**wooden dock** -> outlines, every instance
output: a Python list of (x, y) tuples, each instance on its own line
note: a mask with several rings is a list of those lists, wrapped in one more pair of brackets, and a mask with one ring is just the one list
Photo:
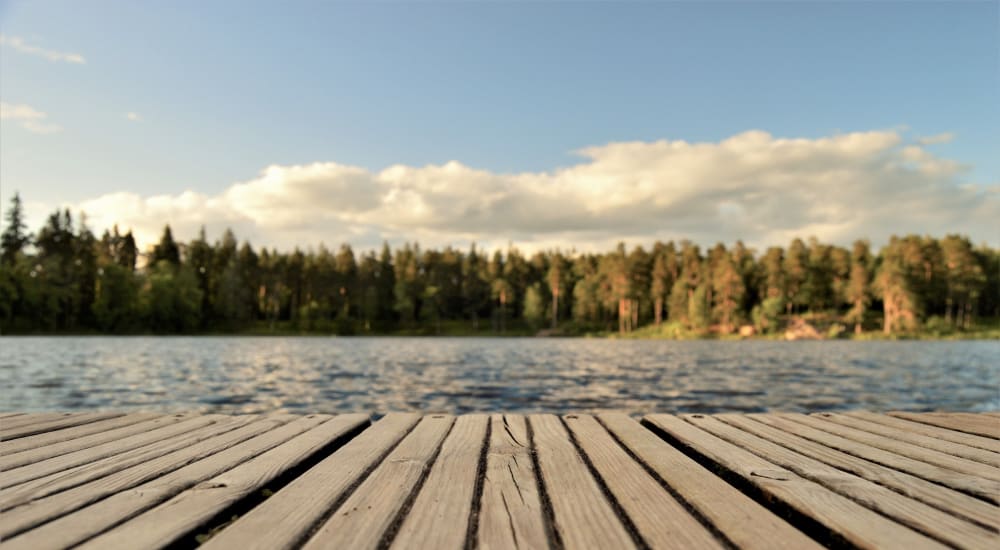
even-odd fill
[(372, 423), (367, 415), (217, 415), (96, 412), (0, 415), (0, 549), (194, 547), (251, 549), (328, 548), (528, 549), (533, 548), (729, 548), (764, 549), (838, 547), (879, 548), (1000, 548), (1000, 413), (857, 413), (784, 414), (652, 415), (638, 420), (625, 415), (438, 415), (390, 414)]

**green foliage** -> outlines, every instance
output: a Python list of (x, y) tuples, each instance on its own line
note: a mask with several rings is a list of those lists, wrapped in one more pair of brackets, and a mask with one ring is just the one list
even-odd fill
[(523, 314), (524, 318), (531, 326), (536, 328), (541, 327), (545, 320), (546, 314), (546, 309), (540, 283), (537, 283), (530, 286), (527, 290), (525, 296), (525, 301)]
[(708, 328), (711, 320), (708, 298), (708, 285), (703, 283), (697, 287), (691, 296), (688, 302), (688, 325), (693, 329), (699, 330)]
[(140, 286), (137, 276), (129, 269), (114, 263), (110, 263), (99, 269), (98, 274), (93, 311), (97, 328), (101, 331), (107, 333), (126, 333), (137, 329), (137, 325), (139, 309), (139, 292)]
[(189, 268), (177, 269), (166, 261), (162, 261), (151, 268), (143, 295), (142, 310), (148, 326), (155, 333), (192, 333), (199, 327), (199, 317), (201, 298), (201, 292), (198, 287), (198, 281)]
[(753, 308), (752, 317), (755, 328), (759, 333), (765, 334), (774, 333), (779, 329), (780, 319), (781, 315), (785, 309), (785, 300), (780, 296), (773, 296), (766, 299), (758, 305)]

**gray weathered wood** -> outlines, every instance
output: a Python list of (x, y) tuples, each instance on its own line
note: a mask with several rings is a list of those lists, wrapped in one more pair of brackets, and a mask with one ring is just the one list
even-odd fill
[(882, 437), (901, 441), (954, 456), (985, 464), (1000, 469), (1000, 454), (985, 450), (973, 448), (908, 431), (889, 427), (862, 418), (832, 413), (818, 413), (810, 416), (852, 428), (872, 433)]
[(416, 427), (361, 484), (319, 529), (304, 546), (305, 550), (348, 548), (360, 550), (377, 548), (409, 496), (430, 466), (442, 442), (453, 425), (454, 419), (451, 415), (431, 415), (424, 417)]
[(803, 478), (793, 472), (708, 433), (677, 417), (665, 415), (650, 415), (645, 420), (697, 452), (720, 467), (738, 476), (764, 493), (768, 499), (774, 499), (811, 518), (851, 544), (861, 548), (945, 548), (945, 546), (858, 504), (816, 483)]
[(413, 414), (389, 414), (367, 429), (333, 454), (300, 476), (248, 513), (207, 541), (204, 547), (208, 549), (221, 549), (238, 548), (242, 550), (258, 549), (263, 550), (292, 548), (300, 546), (312, 528), (328, 514), (333, 506), (360, 480), (410, 431), (421, 417)]
[(0, 419), (0, 431), (23, 427), (32, 424), (36, 424), (80, 415), (86, 413), (80, 412), (52, 412), (48, 413), (32, 413), (18, 416), (15, 418)]
[[(9, 540), (6, 545), (13, 550), (20, 549), (28, 550), (45, 545), (60, 547), (71, 547), (99, 534), (121, 522), (165, 501), (200, 482), (231, 469), (269, 450), (322, 423), (331, 417), (321, 415), (312, 415), (296, 418), (290, 415), (275, 415), (261, 421), (277, 423), (287, 422), (222, 450), (196, 460), (178, 469), (152, 479), (127, 491), (119, 491), (97, 502), (56, 519), (29, 532)], [(130, 542), (126, 546), (136, 547), (135, 543)], [(100, 545), (101, 548), (116, 547)]]
[[(89, 448), (105, 443), (119, 440), (131, 435), (144, 433), (162, 426), (175, 424), (193, 415), (173, 415), (167, 416), (139, 413), (95, 423), (11, 441), (11, 443), (16, 443), (37, 437), (43, 438), (73, 432), (81, 432), (63, 440), (53, 440), (40, 446), (6, 454), (0, 457), (0, 470), (7, 470)], [(111, 423), (128, 420), (117, 426), (101, 426), (102, 429), (95, 432), (89, 429), (98, 424)]]
[(801, 532), (672, 446), (665, 442), (634, 420), (621, 413), (606, 413), (599, 416), (602, 423), (627, 449), (652, 470), (690, 506), (710, 523), (736, 547), (749, 550), (794, 549), (819, 549), (819, 545)]
[(480, 549), (487, 550), (514, 548), (546, 548), (548, 544), (540, 493), (537, 485), (525, 418), (520, 415), (493, 415), (490, 420), (491, 424), (490, 441), (479, 509), (477, 542)]
[[(982, 500), (904, 472), (892, 469), (796, 435), (799, 431), (812, 429), (775, 418), (768, 424), (760, 421), (760, 417), (754, 419), (738, 414), (723, 414), (714, 416), (729, 424), (779, 444), (796, 452), (816, 459), (845, 471), (855, 474), (947, 512), (990, 527), (995, 532), (1000, 526), (1000, 509)], [(795, 431), (790, 433), (778, 428), (783, 425)]]
[(473, 511), (473, 503), (480, 460), (486, 439), (489, 419), (486, 415), (465, 415), (457, 419), (427, 477), (393, 541), (392, 548), (425, 548), (461, 550), (465, 545), (469, 527), (468, 520)]
[(277, 477), (296, 467), (315, 453), (369, 424), (368, 416), (360, 414), (348, 414), (335, 417), (248, 461), (184, 491), (168, 501), (85, 543), (81, 548), (123, 548), (128, 547), (161, 548), (175, 543), (204, 525), (207, 521), (242, 499), (264, 488)]
[(79, 509), (107, 496), (121, 492), (166, 474), (200, 459), (228, 448), (275, 427), (282, 422), (268, 417), (240, 428), (200, 442), (144, 463), (139, 464), (95, 480), (89, 483), (30, 502), (4, 512), (0, 517), (0, 537), (8, 538), (51, 520)]
[(116, 440), (103, 443), (96, 446), (63, 454), (8, 470), (0, 472), (0, 488), (7, 488), (56, 473), (64, 472), (76, 466), (87, 464), (161, 441), (168, 441), (178, 435), (226, 418), (221, 416), (201, 416), (177, 423), (168, 424)]
[(0, 431), (0, 440), (9, 440), (62, 429), (116, 417), (123, 416), (122, 412), (99, 412), (95, 413), (69, 413), (53, 418), (11, 427), (3, 427)]
[(816, 417), (794, 413), (780, 415), (800, 423), (849, 439), (901, 455), (980, 478), (1000, 482), (1000, 469), (981, 463), (954, 456), (928, 448), (881, 436), (857, 429), (826, 421)]
[(234, 430), (251, 422), (255, 418), (249, 415), (229, 418), (221, 417), (216, 421), (206, 422), (204, 426), (152, 444), (93, 462), (77, 466), (17, 485), (0, 492), (0, 512), (89, 482), (190, 446), (223, 433)]
[[(0, 442), (0, 455), (5, 457), (10, 455), (44, 447), (49, 448), (56, 444), (95, 435), (138, 424), (165, 416), (157, 413), (133, 413), (119, 417), (82, 425), (71, 428)], [(187, 417), (191, 416), (191, 414), (169, 416)]]
[(873, 462), (882, 466), (908, 473), (913, 475), (995, 503), (1000, 502), (1000, 486), (995, 482), (978, 478), (890, 452), (846, 438), (771, 414), (749, 414), (750, 418), (824, 445)]
[(685, 420), (714, 435), (827, 488), (937, 540), (946, 544), (967, 548), (989, 547), (1000, 542), (997, 534), (933, 507), (895, 492), (873, 482), (843, 471), (730, 425), (726, 424), (715, 418), (702, 415), (683, 415)]
[(591, 415), (566, 415), (563, 421), (574, 435), (578, 444), (604, 482), (612, 495), (632, 522), (643, 540), (651, 548), (724, 548), (723, 544), (677, 501), (637, 462), (630, 456)]
[(878, 414), (865, 411), (848, 411), (843, 414), (859, 418), (903, 431), (916, 433), (930, 437), (996, 453), (1000, 453), (1000, 440), (988, 438), (917, 422), (883, 414)]
[(530, 415), (529, 420), (541, 475), (553, 511), (555, 527), (564, 546), (569, 549), (584, 548), (635, 548), (634, 542), (571, 441), (568, 433), (558, 418), (551, 415)]
[(911, 413), (899, 411), (888, 412), (889, 415), (914, 421), (938, 426), (971, 434), (983, 436), (995, 439), (1000, 439), (1000, 420), (988, 415), (978, 415), (970, 413)]

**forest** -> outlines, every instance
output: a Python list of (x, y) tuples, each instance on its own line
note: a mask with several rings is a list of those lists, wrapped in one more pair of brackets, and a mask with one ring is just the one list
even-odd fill
[(76, 224), (70, 210), (54, 211), (35, 235), (26, 230), (20, 197), (16, 195), (6, 213), (0, 253), (0, 334), (406, 334), (555, 335), (614, 334), (659, 337), (721, 337), (736, 333), (765, 335), (781, 333), (792, 320), (807, 319), (824, 327), (825, 336), (971, 334), (1000, 317), (1000, 251), (960, 235), (892, 237), (877, 253), (862, 239), (849, 248), (796, 238), (787, 246), (757, 251), (737, 242), (728, 247), (721, 243), (704, 250), (692, 242), (655, 242), (649, 248), (624, 246), (601, 254), (554, 250), (525, 255), (512, 246), (505, 251), (425, 249), (414, 243), (357, 253), (348, 245), (281, 251), (240, 243), (229, 229), (212, 243), (203, 230), (192, 242), (176, 242), (168, 224), (156, 246), (140, 252), (130, 230), (122, 234), (116, 226), (96, 237), (82, 215)]

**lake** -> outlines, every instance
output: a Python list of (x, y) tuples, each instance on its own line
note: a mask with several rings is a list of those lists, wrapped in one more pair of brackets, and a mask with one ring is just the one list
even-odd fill
[(463, 413), (475, 411), (550, 412), (620, 410), (630, 412), (814, 411), (858, 408), (975, 411), (1000, 410), (1000, 342), (887, 342), (651, 341), (587, 339), (236, 337), (4, 337), (0, 339), (0, 382), (3, 388), (1, 411), (33, 411), (99, 409), (224, 412), (372, 412), (406, 410)]

